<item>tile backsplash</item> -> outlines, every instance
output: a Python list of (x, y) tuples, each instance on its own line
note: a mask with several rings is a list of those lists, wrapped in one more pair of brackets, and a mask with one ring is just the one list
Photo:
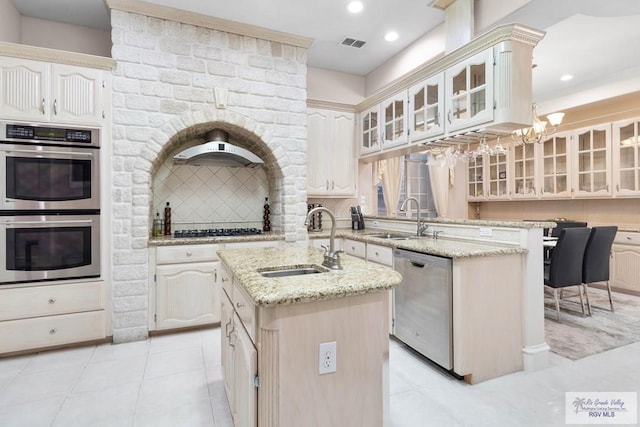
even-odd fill
[(269, 184), (264, 167), (246, 168), (208, 166), (174, 165), (171, 157), (156, 173), (153, 184), (153, 217), (158, 211), (162, 219), (166, 202), (170, 202), (172, 210), (172, 219), (173, 229), (198, 228), (262, 227), (263, 209), (265, 197), (269, 196)]

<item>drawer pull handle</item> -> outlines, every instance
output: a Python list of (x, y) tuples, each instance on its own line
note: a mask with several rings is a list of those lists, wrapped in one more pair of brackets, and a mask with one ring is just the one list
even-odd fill
[(57, 331), (58, 330), (54, 328), (50, 330), (49, 333), (51, 334), (55, 334)]
[(242, 308), (244, 305), (244, 303), (238, 302), (237, 304), (236, 302), (236, 307), (238, 308)]
[(627, 236), (626, 238), (627, 240), (631, 240), (633, 239), (629, 236)]
[(186, 255), (187, 257), (191, 257), (192, 256), (192, 252), (187, 252)]
[(48, 301), (49, 304), (54, 304), (56, 301), (56, 299), (54, 298), (50, 298)]

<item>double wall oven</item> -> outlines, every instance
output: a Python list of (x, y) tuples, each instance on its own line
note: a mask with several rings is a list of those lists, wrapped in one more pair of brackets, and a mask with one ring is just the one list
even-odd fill
[(98, 129), (62, 127), (29, 123), (12, 123), (0, 121), (0, 261), (0, 284), (95, 277), (100, 277), (100, 135)]

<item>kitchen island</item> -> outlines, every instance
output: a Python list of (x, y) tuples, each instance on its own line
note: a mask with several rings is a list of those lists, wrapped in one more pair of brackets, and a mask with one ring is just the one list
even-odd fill
[(389, 344), (388, 325), (389, 291), (401, 281), (401, 276), (390, 268), (366, 262), (351, 256), (342, 256), (343, 269), (284, 277), (264, 277), (259, 271), (273, 271), (289, 267), (321, 266), (324, 251), (315, 248), (292, 246), (283, 248), (252, 248), (219, 250), (218, 254), (222, 263), (222, 358), (225, 389), (236, 426), (363, 425), (388, 425), (389, 410), (388, 353)]

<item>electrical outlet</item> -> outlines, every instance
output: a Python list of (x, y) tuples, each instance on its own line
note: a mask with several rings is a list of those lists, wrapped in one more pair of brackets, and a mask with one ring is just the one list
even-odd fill
[(319, 375), (336, 372), (336, 361), (337, 357), (336, 350), (336, 341), (332, 342), (319, 343)]
[(479, 232), (480, 236), (491, 237), (492, 235), (492, 228), (482, 227), (479, 230)]

